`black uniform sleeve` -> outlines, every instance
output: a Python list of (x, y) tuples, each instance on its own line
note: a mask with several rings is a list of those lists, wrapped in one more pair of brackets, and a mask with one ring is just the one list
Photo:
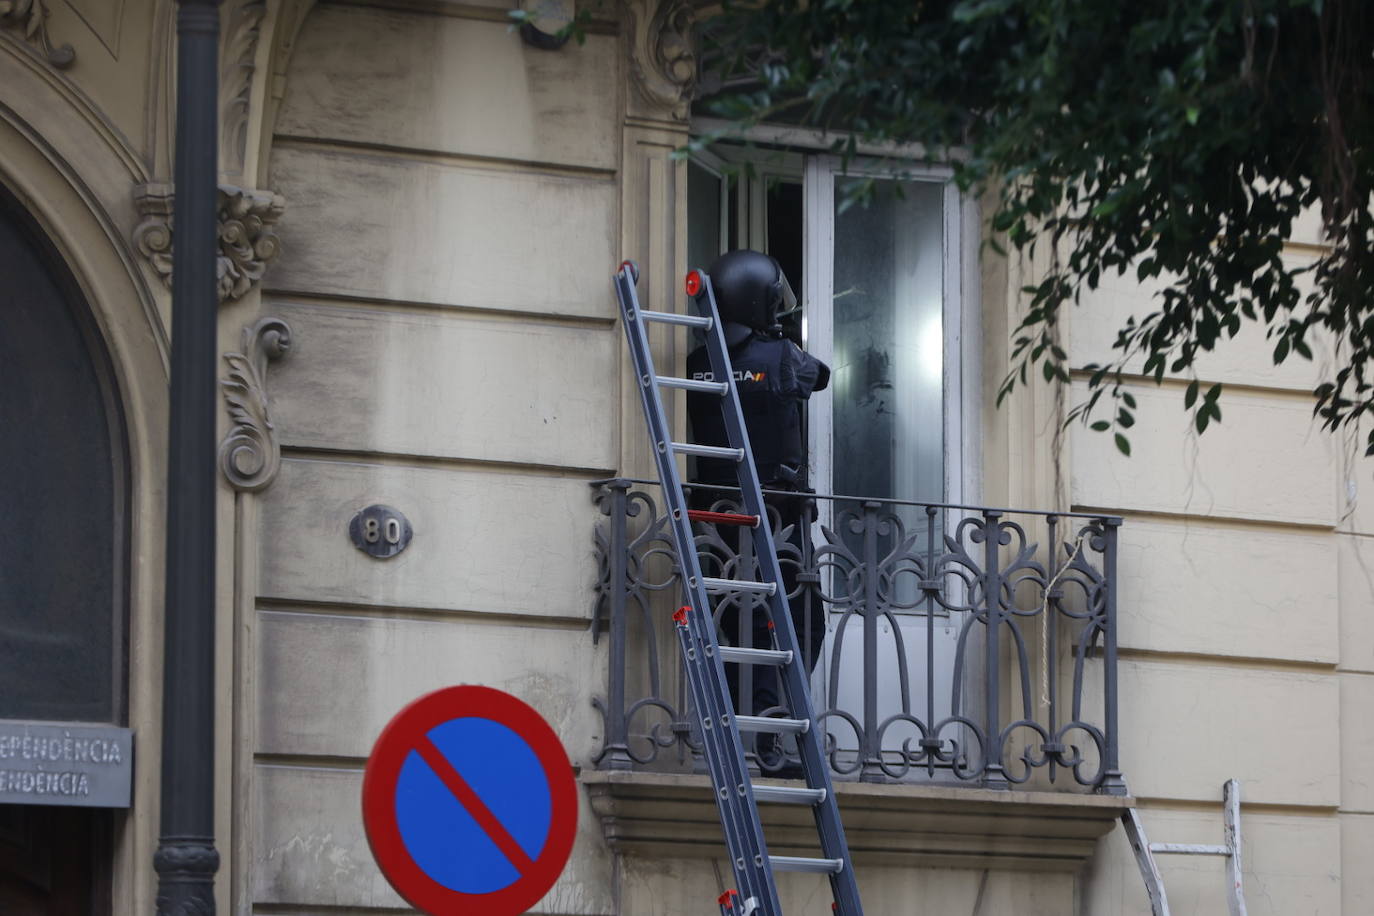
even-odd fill
[(808, 399), (812, 392), (823, 390), (827, 387), (830, 376), (829, 366), (794, 345), (790, 345), (788, 356), (796, 386), (795, 395), (801, 399)]

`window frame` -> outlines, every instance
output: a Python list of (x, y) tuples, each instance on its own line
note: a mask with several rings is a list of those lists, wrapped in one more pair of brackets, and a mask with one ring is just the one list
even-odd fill
[[(833, 151), (834, 135), (804, 129), (763, 125), (745, 131), (744, 141), (771, 145), (765, 153), (754, 147), (721, 145), (691, 154), (696, 164), (721, 178), (721, 253), (729, 247), (729, 193), (738, 194), (736, 237), (742, 247), (767, 246), (767, 183), (770, 178), (801, 182), (803, 197), (803, 288), (799, 291), (803, 304), (803, 340), (809, 352), (828, 364), (833, 362), (833, 307), (820, 305), (833, 301), (834, 193), (836, 175), (942, 183), (942, 287), (944, 493), (917, 494), (920, 499), (966, 505), (981, 500), (982, 440), (980, 433), (982, 412), (980, 210), (976, 200), (960, 191), (952, 180), (951, 166), (928, 161), (923, 147), (856, 143), (857, 157), (846, 164)], [(813, 485), (824, 492), (833, 492), (833, 389), (813, 394), (807, 422), (807, 446)], [(757, 176), (750, 180), (735, 180), (733, 189), (723, 174), (729, 167), (752, 161)], [(693, 133), (721, 132), (726, 122), (699, 118), (692, 120)]]
[[(833, 364), (834, 309), (818, 307), (833, 300), (834, 252), (834, 197), (836, 176), (938, 183), (942, 185), (942, 363), (944, 466), (943, 494), (917, 494), (920, 499), (956, 504), (969, 502), (977, 467), (970, 464), (971, 443), (964, 415), (977, 405), (966, 399), (968, 364), (978, 353), (969, 343), (969, 325), (977, 313), (970, 314), (965, 249), (967, 208), (947, 166), (864, 158), (851, 161), (847, 167), (839, 156), (824, 154), (807, 157), (804, 193), (806, 216), (804, 228), (805, 292), (808, 351), (827, 364)], [(833, 388), (812, 395), (813, 410), (808, 417), (808, 445), (814, 480), (829, 485), (833, 478)], [(868, 494), (838, 494), (862, 497)]]

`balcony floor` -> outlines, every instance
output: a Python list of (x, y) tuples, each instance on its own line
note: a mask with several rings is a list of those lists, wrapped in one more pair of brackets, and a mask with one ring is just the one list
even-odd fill
[[(1093, 854), (1097, 839), (1109, 832), (1134, 799), (1127, 797), (1049, 791), (1003, 791), (948, 785), (899, 785), (843, 782), (835, 784), (852, 856), (857, 864), (1066, 872), (1076, 870)], [(717, 812), (707, 776), (606, 770), (582, 772), (580, 777), (609, 844), (622, 853), (649, 856), (721, 856), (725, 854)], [(761, 806), (770, 853), (786, 855), (815, 855), (816, 833), (807, 807), (769, 804)]]

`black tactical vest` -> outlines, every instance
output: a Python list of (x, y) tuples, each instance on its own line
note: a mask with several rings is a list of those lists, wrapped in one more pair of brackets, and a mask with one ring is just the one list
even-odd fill
[[(789, 340), (755, 332), (730, 349), (734, 377), (760, 481), (765, 488), (801, 489), (807, 486), (806, 447), (803, 438), (803, 409), (812, 392), (826, 388), (830, 369)], [(687, 405), (694, 443), (729, 446), (719, 399), (716, 395), (687, 392)], [(697, 458), (695, 480), (704, 483), (735, 486), (739, 481), (731, 461)], [(694, 350), (687, 358), (687, 378), (714, 381), (705, 347)]]

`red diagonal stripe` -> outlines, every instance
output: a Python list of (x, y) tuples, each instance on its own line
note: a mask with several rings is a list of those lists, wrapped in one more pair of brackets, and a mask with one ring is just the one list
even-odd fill
[(533, 862), (492, 812), (434, 744), (426, 738), (417, 742), (415, 749), (460, 803), (522, 875), (527, 873), (535, 866)]

